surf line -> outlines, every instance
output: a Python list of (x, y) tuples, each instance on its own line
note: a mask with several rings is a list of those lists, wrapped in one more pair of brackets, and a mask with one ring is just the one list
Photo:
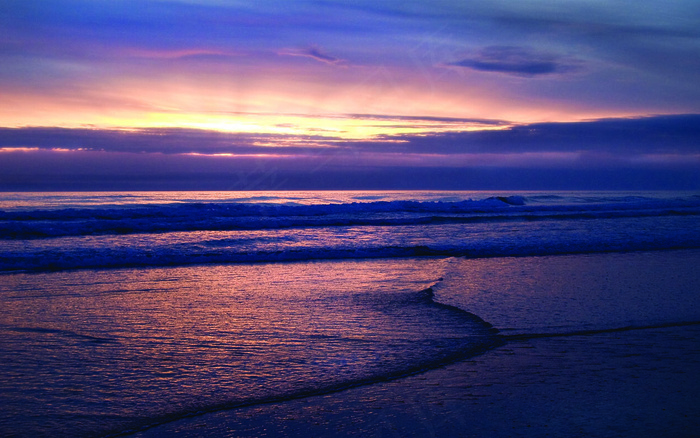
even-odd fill
[(503, 335), (498, 335), (506, 342), (512, 341), (513, 342), (530, 340), (531, 339), (576, 336), (584, 336), (640, 330), (655, 329), (700, 325), (700, 321), (687, 321), (685, 322), (677, 322), (640, 326), (629, 326), (613, 328), (592, 330), (586, 330), (557, 333), (543, 333), (525, 334)]
[(445, 304), (435, 300), (434, 287), (444, 279), (440, 277), (435, 284), (419, 292), (422, 297), (433, 305), (446, 309), (462, 313), (480, 322), (497, 338), (501, 341), (499, 346), (496, 342), (494, 349), (504, 345), (509, 342), (515, 342), (541, 338), (550, 338), (574, 336), (586, 336), (639, 330), (658, 329), (700, 325), (700, 321), (688, 321), (672, 322), (649, 325), (615, 327), (611, 328), (548, 333), (537, 333), (515, 334), (511, 335), (501, 334), (499, 329), (477, 315), (455, 306)]
[[(117, 428), (103, 432), (98, 437), (103, 438), (114, 438), (134, 435), (141, 432), (183, 419), (196, 417), (223, 411), (231, 411), (248, 407), (273, 404), (342, 392), (349, 389), (383, 383), (420, 374), (481, 355), (506, 344), (493, 326), (476, 315), (454, 306), (440, 303), (433, 300), (434, 294), (432, 286), (418, 292), (414, 298), (423, 303), (468, 316), (473, 321), (484, 326), (485, 332), (483, 337), (475, 338), (474, 344), (467, 348), (461, 349), (445, 356), (421, 362), (401, 370), (391, 372), (329, 385), (324, 387), (312, 388), (289, 393), (239, 401), (219, 403), (186, 411), (162, 415), (154, 418), (137, 420), (126, 429)], [(438, 282), (442, 281), (441, 277)]]
[[(431, 286), (419, 292), (419, 296), (433, 306), (437, 307), (465, 315), (474, 321), (481, 324), (488, 330), (489, 334), (498, 336), (503, 340), (503, 336), (499, 335), (497, 329), (490, 323), (486, 321), (477, 315), (455, 306), (435, 301), (434, 296), (435, 296), (433, 287)], [(443, 281), (443, 278), (439, 278), (437, 282), (433, 286), (437, 285), (439, 282)], [(495, 348), (501, 345), (496, 345)]]

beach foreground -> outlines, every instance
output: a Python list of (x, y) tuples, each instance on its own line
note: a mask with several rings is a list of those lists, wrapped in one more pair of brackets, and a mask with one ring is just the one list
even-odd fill
[(0, 233), (0, 436), (90, 437), (125, 436), (139, 432), (155, 436), (335, 436), (339, 435), (456, 436), (570, 435), (622, 436), (695, 434), (697, 411), (697, 325), (700, 321), (700, 196), (687, 193), (573, 193), (393, 192), (146, 193), (8, 194), (0, 203), (3, 214)]
[[(435, 299), (452, 301), (483, 316), (500, 331), (504, 345), (467, 360), (404, 378), (301, 399), (218, 412), (172, 422), (138, 433), (136, 437), (195, 436), (226, 437), (257, 436), (318, 437), (330, 436), (421, 437), (539, 437), (543, 436), (648, 437), (695, 437), (700, 431), (700, 378), (700, 326), (697, 320), (699, 250), (480, 260), (453, 259), (451, 272), (436, 289)], [(498, 303), (506, 306), (507, 312), (499, 312)]]
[(699, 325), (537, 339), (510, 343), (473, 359), (421, 374), (381, 384), (356, 388), (333, 394), (212, 414), (173, 422), (135, 435), (142, 438), (172, 436), (196, 437), (280, 436), (297, 437), (321, 436), (430, 437), (448, 436), (531, 437), (551, 436), (640, 437), (695, 437), (700, 429), (700, 381), (696, 374), (700, 368)]

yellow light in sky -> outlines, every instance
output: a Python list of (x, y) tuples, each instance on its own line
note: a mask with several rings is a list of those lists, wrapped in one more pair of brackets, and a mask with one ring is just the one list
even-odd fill
[[(39, 126), (50, 127), (135, 130), (153, 128), (186, 128), (235, 133), (269, 135), (268, 141), (283, 141), (285, 137), (296, 137), (306, 142), (323, 139), (326, 145), (335, 140), (372, 140), (391, 141), (391, 135), (417, 135), (508, 128), (516, 124), (550, 121), (575, 121), (605, 117), (632, 115), (594, 111), (586, 111), (549, 101), (530, 106), (487, 93), (475, 85), (467, 88), (447, 87), (426, 88), (412, 82), (396, 84), (352, 83), (312, 82), (265, 74), (245, 79), (246, 88), (227, 76), (186, 77), (181, 80), (165, 77), (160, 80), (149, 78), (117, 77), (87, 84), (83, 88), (40, 94), (25, 90), (0, 90), (5, 105), (0, 105), (0, 127)], [(468, 119), (507, 120), (511, 123), (477, 123)], [(378, 115), (356, 116), (357, 113)]]
[(249, 113), (227, 114), (189, 114), (160, 112), (162, 113), (150, 113), (145, 117), (137, 119), (104, 119), (106, 125), (128, 127), (133, 129), (156, 128), (186, 128), (218, 131), (227, 133), (268, 134), (319, 138), (325, 140), (363, 140), (376, 139), (387, 136), (407, 134), (417, 135), (430, 133), (466, 131), (493, 129), (505, 129), (510, 125), (492, 125), (475, 122), (455, 120), (426, 120), (404, 119), (400, 117), (375, 119), (370, 116), (315, 115), (265, 114)]

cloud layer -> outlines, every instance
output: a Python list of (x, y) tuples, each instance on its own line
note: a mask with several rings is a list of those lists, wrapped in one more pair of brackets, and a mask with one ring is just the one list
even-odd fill
[[(563, 152), (588, 152), (635, 155), (646, 154), (700, 154), (700, 115), (677, 115), (638, 118), (606, 119), (585, 122), (539, 123), (515, 126), (505, 129), (392, 135), (384, 135), (370, 140), (346, 140), (341, 137), (280, 134), (228, 133), (218, 131), (176, 128), (155, 128), (131, 130), (96, 129), (75, 129), (48, 127), (0, 128), (0, 147), (7, 151), (16, 148), (51, 150), (173, 154), (240, 154), (286, 155), (309, 154), (316, 156), (324, 154), (376, 154), (381, 153), (449, 155), (469, 153), (474, 154), (488, 154)], [(497, 126), (502, 122), (494, 121), (492, 125)], [(422, 119), (410, 118), (418, 123)], [(465, 120), (457, 119), (460, 124)]]
[(561, 57), (552, 54), (534, 51), (526, 48), (509, 46), (491, 46), (480, 50), (477, 55), (447, 64), (453, 66), (466, 67), (477, 71), (504, 73), (518, 76), (531, 77), (542, 75), (549, 75), (557, 73), (566, 73), (579, 70), (572, 60), (565, 60)]
[(422, 184), (427, 188), (454, 188), (490, 188), (504, 185), (510, 188), (598, 188), (607, 184), (608, 188), (671, 188), (700, 189), (700, 115), (613, 119), (574, 123), (540, 123), (495, 130), (388, 136), (367, 140), (344, 140), (340, 138), (263, 134), (237, 134), (177, 128), (133, 130), (129, 131), (55, 128), (0, 128), (0, 189), (104, 187), (125, 189), (140, 180), (145, 187), (180, 188), (186, 180), (200, 188), (224, 189), (257, 187), (266, 189), (323, 188), (417, 188)]
[(87, 0), (3, 1), (0, 24), (0, 188), (50, 186), (54, 177), (65, 187), (109, 177), (121, 183), (152, 178), (177, 182), (179, 175), (193, 184), (198, 180), (235, 181), (236, 172), (294, 182), (349, 187), (374, 181), (378, 187), (414, 186), (415, 181), (452, 181), (489, 186), (500, 170), (501, 181), (546, 182), (583, 181), (614, 169), (634, 169), (625, 186), (648, 186), (647, 180), (669, 188), (673, 171), (682, 187), (697, 187), (700, 97), (700, 5), (696, 0), (637, 1), (632, 10), (626, 2), (472, 0), (380, 1), (373, 0), (230, 2), (215, 0), (128, 0), (110, 3)]

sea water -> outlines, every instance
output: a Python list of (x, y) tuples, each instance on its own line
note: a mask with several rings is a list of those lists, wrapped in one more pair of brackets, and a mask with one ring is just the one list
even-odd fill
[[(494, 348), (504, 343), (504, 335), (560, 333), (698, 321), (696, 301), (650, 313), (621, 311), (630, 301), (617, 303), (602, 290), (597, 297), (583, 297), (574, 285), (594, 282), (615, 274), (611, 266), (585, 254), (604, 253), (639, 256), (662, 252), (678, 266), (700, 247), (700, 195), (695, 193), (545, 192), (519, 193), (455, 192), (152, 192), (144, 193), (5, 193), (0, 196), (0, 389), (0, 433), (4, 436), (102, 436), (123, 434), (190, 415), (328, 392), (407, 375)], [(689, 287), (642, 274), (617, 281), (639, 291), (639, 300), (658, 298), (663, 287)], [(528, 288), (548, 288), (558, 306), (540, 305), (528, 298)], [(547, 283), (547, 269), (573, 269), (569, 285)], [(565, 259), (581, 253), (577, 270)], [(607, 315), (593, 309), (616, 309)]]

